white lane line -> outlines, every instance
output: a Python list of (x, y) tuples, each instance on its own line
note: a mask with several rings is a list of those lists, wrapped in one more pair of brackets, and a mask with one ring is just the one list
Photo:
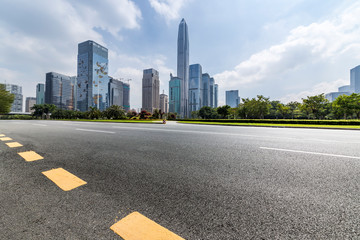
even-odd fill
[(109, 133), (113, 134), (116, 132), (106, 131), (98, 130), (88, 129), (84, 129), (76, 128), (75, 130), (81, 131), (96, 132), (105, 133)]
[(286, 149), (274, 148), (264, 147), (260, 147), (260, 149), (270, 150), (279, 151), (288, 152), (301, 153), (317, 155), (327, 156), (336, 157), (347, 158), (356, 159), (360, 159), (360, 157), (352, 156), (343, 155), (333, 154), (326, 153), (314, 152), (305, 151), (297, 150)]
[(31, 125), (40, 126), (46, 126), (48, 125), (42, 124), (33, 124)]

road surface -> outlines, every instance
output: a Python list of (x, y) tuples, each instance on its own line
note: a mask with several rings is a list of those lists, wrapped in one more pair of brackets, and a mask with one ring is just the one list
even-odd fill
[[(123, 239), (109, 227), (136, 211), (169, 231), (185, 239), (360, 239), (360, 131), (340, 130), (215, 126), (169, 123), (165, 125), (152, 124), (100, 123), (93, 122), (1, 120), (0, 133), (13, 140), (0, 141), (0, 231), (3, 239)], [(61, 167), (82, 183), (69, 190), (64, 190), (44, 173)], [(44, 159), (28, 161), (17, 153), (33, 151)], [(23, 146), (9, 147), (8, 142), (15, 142)]]

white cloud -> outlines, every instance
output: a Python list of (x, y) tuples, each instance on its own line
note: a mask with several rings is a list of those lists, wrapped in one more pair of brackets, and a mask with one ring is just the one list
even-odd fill
[[(305, 88), (312, 89), (292, 96), (298, 95), (302, 96), (312, 92), (317, 93), (316, 88), (320, 86), (325, 86), (327, 80), (331, 82), (335, 79), (346, 76), (331, 76), (333, 65), (340, 65), (346, 69), (354, 66), (348, 65), (360, 60), (360, 26), (358, 23), (358, 17), (360, 14), (360, 3), (355, 4), (341, 12), (338, 16), (319, 22), (313, 23), (307, 26), (299, 26), (291, 31), (286, 39), (281, 43), (270, 47), (252, 55), (246, 60), (239, 63), (234, 69), (225, 71), (215, 75), (215, 78), (226, 84), (226, 90), (233, 89), (243, 89), (252, 86), (259, 88), (262, 86), (268, 86), (271, 82), (273, 86), (272, 94), (280, 89), (289, 88), (289, 84), (298, 84), (283, 81), (284, 78), (293, 78), (300, 79), (302, 75), (307, 77), (302, 80)], [(318, 65), (316, 74), (317, 78), (309, 79), (309, 72), (313, 65)], [(314, 85), (318, 86), (313, 89)], [(326, 92), (324, 88), (322, 91)]]
[(287, 103), (292, 101), (296, 101), (301, 102), (303, 98), (307, 98), (308, 96), (312, 96), (324, 93), (334, 92), (338, 91), (338, 87), (350, 84), (348, 80), (341, 79), (337, 79), (337, 80), (330, 82), (322, 82), (317, 84), (312, 88), (308, 90), (297, 93), (289, 94), (280, 98), (279, 100), (284, 103)]
[(163, 16), (168, 22), (179, 18), (179, 14), (181, 9), (184, 5), (190, 1), (191, 0), (149, 0), (150, 4), (155, 11), (159, 14)]
[[(45, 81), (45, 72), (54, 71), (70, 75), (76, 75), (77, 44), (90, 39), (104, 45), (104, 39), (99, 30), (108, 32), (117, 38), (121, 38), (121, 29), (138, 29), (141, 16), (141, 12), (134, 2), (129, 0), (104, 0), (100, 2), (92, 0), (87, 1), (83, 0), (74, 1), (66, 0), (54, 0), (50, 1), (34, 0), (30, 1), (22, 0), (3, 0), (0, 9), (0, 66), (2, 74), (0, 81), (23, 85), (24, 96), (35, 96), (35, 87), (37, 83)], [(8, 75), (3, 72), (11, 72), (16, 74)]]

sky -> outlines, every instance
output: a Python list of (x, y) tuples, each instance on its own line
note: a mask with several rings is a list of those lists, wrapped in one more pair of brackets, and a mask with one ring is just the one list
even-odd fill
[(225, 90), (239, 90), (240, 98), (251, 98), (260, 95), (284, 102), (299, 101), (307, 96), (334, 91), (340, 86), (350, 84), (350, 69), (360, 64), (360, 3), (355, 0), (274, 0), (270, 1), (260, 0), (106, 0), (99, 1), (90, 0), (2, 0), (0, 11), (0, 82), (22, 85), (24, 97), (35, 97), (36, 83), (45, 83), (45, 74), (52, 71), (72, 76), (77, 75), (77, 44), (87, 40), (93, 40), (109, 49), (109, 76), (120, 79), (131, 79), (130, 108), (141, 109), (141, 86), (143, 69), (154, 68), (160, 72), (160, 92), (168, 93), (169, 73), (176, 75), (177, 30), (182, 17), (187, 21), (189, 34), (190, 64), (198, 63), (202, 65), (203, 72), (208, 72), (219, 86), (219, 105), (225, 105)]

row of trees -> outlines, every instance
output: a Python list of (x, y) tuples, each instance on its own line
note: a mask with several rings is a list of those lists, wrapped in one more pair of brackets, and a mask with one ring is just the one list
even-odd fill
[(270, 101), (270, 99), (260, 95), (255, 98), (243, 98), (241, 103), (235, 109), (227, 105), (216, 108), (203, 107), (198, 111), (191, 112), (191, 118), (213, 119), (217, 119), (221, 118), (225, 119), (229, 118), (238, 119), (236, 118), (245, 119), (308, 119), (360, 119), (360, 94), (354, 93), (348, 96), (344, 95), (339, 96), (334, 102), (330, 103), (323, 94), (312, 96), (302, 99), (302, 102), (292, 102), (284, 104), (279, 101)]
[(164, 118), (171, 119), (176, 119), (176, 114), (172, 113), (166, 114), (156, 109), (152, 115), (150, 112), (144, 110), (139, 113), (133, 110), (126, 112), (121, 106), (113, 105), (103, 111), (101, 111), (95, 107), (90, 107), (90, 110), (85, 112), (76, 111), (60, 109), (52, 104), (35, 104), (32, 108), (34, 111), (33, 116), (38, 118), (67, 119), (160, 119)]

